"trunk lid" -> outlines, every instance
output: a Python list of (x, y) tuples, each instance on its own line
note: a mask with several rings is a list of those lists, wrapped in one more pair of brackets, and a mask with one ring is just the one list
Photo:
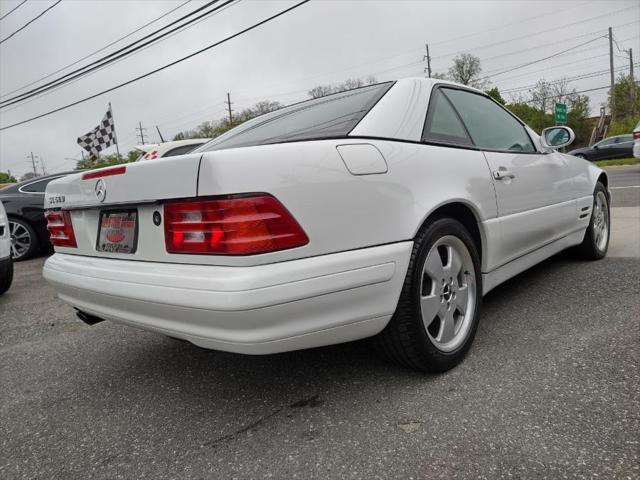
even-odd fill
[[(202, 154), (193, 154), (150, 162), (137, 162), (74, 174), (55, 180), (47, 186), (45, 198), (45, 208), (57, 208), (70, 209), (104, 207), (111, 205), (147, 203), (159, 200), (190, 197), (196, 196), (199, 162)], [(121, 173), (111, 174), (114, 170), (121, 167), (125, 170)], [(93, 178), (83, 179), (86, 174), (90, 174)], [(105, 176), (93, 176), (102, 174)]]
[[(199, 162), (202, 154), (194, 154), (148, 162), (138, 162), (82, 172), (58, 179), (48, 184), (45, 194), (45, 208), (69, 210), (77, 247), (56, 245), (57, 252), (89, 256), (135, 260), (167, 260), (164, 238), (164, 227), (157, 220), (163, 214), (162, 202), (169, 199), (190, 198), (197, 196)], [(116, 250), (110, 250), (116, 244)]]

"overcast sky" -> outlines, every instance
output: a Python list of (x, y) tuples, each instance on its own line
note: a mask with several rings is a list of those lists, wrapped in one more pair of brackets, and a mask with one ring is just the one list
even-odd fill
[[(137, 144), (135, 128), (140, 120), (146, 129), (147, 141), (157, 142), (156, 124), (166, 138), (205, 121), (224, 117), (226, 93), (230, 91), (234, 110), (240, 110), (266, 98), (286, 104), (306, 98), (306, 91), (319, 84), (338, 83), (348, 78), (373, 76), (380, 80), (424, 75), (424, 42), (429, 42), (433, 72), (445, 72), (456, 54), (467, 51), (480, 57), (484, 72), (490, 74), (536, 60), (606, 34), (606, 28), (612, 26), (621, 49), (633, 48), (636, 61), (640, 56), (640, 4), (637, 0), (547, 1), (347, 1), (315, 0), (259, 28), (160, 73), (87, 102), (33, 122), (0, 132), (0, 170), (19, 176), (32, 168), (27, 156), (32, 151), (44, 159), (48, 173), (72, 169), (81, 153), (75, 139), (95, 127), (111, 101), (122, 154)], [(117, 39), (186, 1), (65, 0), (0, 46), (0, 95), (11, 92), (75, 61)], [(0, 127), (49, 111), (127, 80), (228, 36), (297, 2), (293, 1), (241, 0), (191, 28), (81, 80), (23, 104), (0, 110)], [(502, 90), (527, 86), (544, 77), (548, 80), (601, 72), (609, 68), (608, 41), (605, 37), (561, 56), (494, 77), (491, 82)], [(0, 38), (5, 38), (55, 2), (51, 0), (30, 0), (0, 22)], [(199, 0), (192, 0), (166, 17), (106, 51), (102, 55), (140, 37), (206, 3)], [(571, 82), (579, 91), (608, 85), (608, 73)], [(592, 115), (606, 99), (607, 90), (590, 92)], [(22, 0), (0, 0), (0, 16), (6, 14)], [(627, 67), (629, 62), (616, 48), (615, 67)]]

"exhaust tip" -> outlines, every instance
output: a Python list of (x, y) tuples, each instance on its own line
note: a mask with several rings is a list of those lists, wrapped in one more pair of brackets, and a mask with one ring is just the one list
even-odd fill
[(104, 319), (98, 317), (79, 310), (76, 310), (76, 314), (79, 319), (81, 320), (86, 324), (90, 326), (104, 321)]

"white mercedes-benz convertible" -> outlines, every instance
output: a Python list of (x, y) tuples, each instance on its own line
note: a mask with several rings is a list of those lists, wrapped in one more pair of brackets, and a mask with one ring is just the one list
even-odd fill
[(44, 276), (87, 323), (110, 320), (186, 340), (202, 347), (251, 354), (265, 354), (326, 345), (370, 337), (378, 351), (404, 366), (440, 373), (458, 364), (469, 349), (478, 326), (482, 296), (502, 282), (554, 254), (573, 246), (585, 259), (601, 259), (606, 253), (609, 240), (609, 198), (607, 174), (588, 162), (554, 150), (572, 142), (574, 133), (567, 127), (546, 128), (541, 137), (481, 91), (438, 80), (411, 78), (369, 86), (299, 103), (248, 121), (187, 155), (78, 173), (49, 183), (46, 193), (48, 226), (56, 253), (45, 262)]

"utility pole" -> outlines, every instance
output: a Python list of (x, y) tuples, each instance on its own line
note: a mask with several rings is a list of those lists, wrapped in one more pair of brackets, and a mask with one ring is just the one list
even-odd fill
[(232, 111), (231, 107), (232, 103), (230, 99), (230, 93), (227, 93), (227, 105), (228, 109), (229, 121), (231, 124), (233, 121)]
[(629, 53), (630, 67), (630, 90), (631, 112), (632, 116), (635, 116), (635, 101), (636, 97), (635, 84), (633, 64), (633, 57), (632, 48), (629, 48), (628, 53)]
[(135, 129), (140, 133), (135, 134), (137, 135), (135, 136), (140, 137), (141, 145), (143, 145), (145, 144), (144, 135), (144, 131), (146, 131), (146, 128), (143, 128), (140, 120), (139, 122), (139, 127)]
[(615, 104), (614, 87), (615, 83), (614, 72), (613, 44), (612, 27), (609, 27), (608, 30), (609, 47), (610, 67), (610, 109), (611, 123), (614, 119), (615, 109)]
[(35, 159), (37, 156), (38, 155), (34, 155), (33, 152), (30, 152), (30, 155), (27, 155), (27, 158), (30, 158), (31, 160), (34, 176), (37, 176), (36, 164)]
[(429, 47), (428, 43), (425, 44), (426, 48), (426, 55), (423, 56), (423, 61), (426, 60), (427, 62), (427, 66), (425, 72), (428, 73), (428, 78), (431, 78), (432, 73), (431, 70), (430, 58)]
[(44, 159), (41, 155), (40, 157), (40, 161), (43, 175), (46, 175), (45, 164)]
[(156, 125), (156, 129), (160, 138), (161, 142), (164, 143), (165, 141), (162, 135), (158, 126), (159, 125)]

